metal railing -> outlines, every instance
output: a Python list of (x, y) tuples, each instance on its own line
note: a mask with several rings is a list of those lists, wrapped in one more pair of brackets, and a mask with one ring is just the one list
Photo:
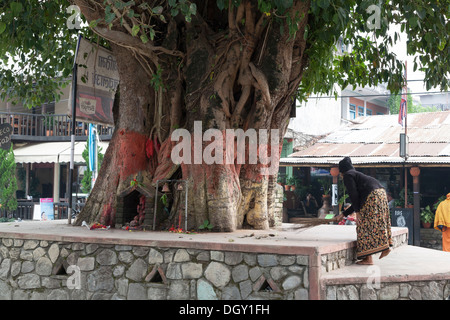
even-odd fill
[[(12, 135), (22, 136), (43, 137), (69, 137), (71, 134), (72, 120), (67, 114), (41, 114), (0, 112), (0, 124), (8, 123), (13, 127), (13, 131)], [(77, 121), (75, 135), (80, 136), (87, 136), (89, 124), (88, 122)], [(114, 128), (115, 127), (103, 125), (97, 125), (97, 130), (100, 135), (112, 135)]]
[(6, 218), (11, 219), (9, 218), (27, 220), (32, 220), (33, 218), (34, 203), (31, 201), (18, 201), (18, 205), (17, 209), (9, 213), (7, 213), (5, 209), (0, 209), (0, 217), (2, 218)]
[[(6, 212), (6, 210), (0, 209), (0, 218), (16, 219), (27, 220), (33, 220), (34, 206), (36, 203), (32, 201), (18, 201), (18, 205), (17, 209), (9, 213)], [(57, 219), (68, 219), (69, 203), (67, 202), (58, 202), (53, 204), (54, 218)], [(76, 211), (73, 213), (79, 213), (83, 206), (84, 208), (85, 203), (76, 202), (74, 210)]]
[[(67, 202), (60, 202), (58, 203), (54, 203), (53, 207), (54, 209), (54, 215), (55, 219), (67, 219), (68, 217), (69, 207), (69, 203)], [(78, 214), (84, 206), (86, 204), (81, 202), (76, 202), (75, 204), (74, 202), (74, 206), (72, 209), (73, 211), (72, 214), (73, 219), (77, 213)]]

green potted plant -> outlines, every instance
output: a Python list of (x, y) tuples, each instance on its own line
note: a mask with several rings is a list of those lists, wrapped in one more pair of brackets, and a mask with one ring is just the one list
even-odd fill
[(46, 135), (48, 136), (52, 136), (53, 134), (53, 129), (56, 122), (54, 118), (54, 115), (50, 113), (46, 113), (45, 112), (43, 122), (44, 120), (44, 126), (46, 130)]
[(447, 196), (443, 195), (442, 196), (437, 199), (437, 200), (433, 205), (433, 210), (436, 211), (438, 206), (439, 206), (439, 204), (447, 198), (445, 197)]
[(279, 176), (277, 178), (278, 185), (279, 184), (283, 186), (284, 184), (284, 191), (289, 191), (290, 189), (290, 187), (288, 181), (289, 180), (286, 176), (285, 174), (279, 174)]
[(296, 186), (296, 179), (293, 177), (291, 177), (287, 179), (287, 185), (291, 186), (290, 187), (290, 190), (293, 191), (295, 190)]
[[(394, 205), (398, 208), (403, 208), (405, 205), (405, 190), (403, 187), (399, 193), (399, 198), (395, 200), (394, 201)], [(412, 208), (414, 199), (413, 200), (413, 195), (409, 189), (407, 192), (407, 203), (406, 207), (408, 208)]]
[(278, 174), (277, 181), (278, 184), (283, 185), (285, 184), (285, 175), (281, 174)]
[(339, 197), (338, 203), (339, 207), (339, 213), (346, 202), (349, 197), (349, 196), (347, 193), (345, 185), (342, 179), (339, 179), (338, 183)]
[(421, 211), (420, 215), (420, 219), (424, 228), (430, 228), (432, 223), (434, 219), (435, 214), (434, 214), (429, 205), (428, 205)]
[[(310, 191), (311, 187), (312, 186), (304, 186), (299, 183), (296, 188), (295, 193), (297, 197), (299, 200), (303, 200), (307, 198), (306, 197), (309, 189)], [(299, 181), (300, 180), (296, 181), (299, 182)]]
[(327, 178), (323, 177), (325, 178), (322, 178), (318, 179), (318, 181), (321, 186), (323, 193), (323, 195), (329, 195), (331, 190), (331, 179)]

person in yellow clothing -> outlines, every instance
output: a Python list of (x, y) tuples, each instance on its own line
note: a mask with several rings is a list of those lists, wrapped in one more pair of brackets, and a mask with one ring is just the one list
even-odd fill
[(440, 203), (436, 211), (435, 219), (434, 224), (434, 228), (442, 232), (442, 243), (443, 251), (450, 252), (450, 193), (448, 193), (445, 200)]

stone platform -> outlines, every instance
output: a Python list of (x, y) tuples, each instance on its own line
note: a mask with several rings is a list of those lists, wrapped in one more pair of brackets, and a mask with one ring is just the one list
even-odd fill
[[(69, 299), (74, 300), (91, 299), (227, 300), (255, 299), (278, 300), (297, 299), (306, 300), (377, 299), (446, 299), (450, 294), (450, 254), (436, 250), (407, 246), (407, 228), (392, 228), (395, 249), (383, 260), (376, 259), (373, 267), (354, 265), (356, 231), (354, 226), (323, 225), (307, 229), (294, 229), (291, 224), (283, 224), (280, 228), (268, 230), (239, 230), (229, 233), (198, 233), (192, 234), (146, 231), (128, 231), (116, 229), (94, 230), (68, 225), (66, 221), (27, 221), (0, 224), (0, 299)], [(73, 279), (68, 270), (68, 266), (76, 266), (80, 273), (80, 286), (74, 289), (67, 283)]]

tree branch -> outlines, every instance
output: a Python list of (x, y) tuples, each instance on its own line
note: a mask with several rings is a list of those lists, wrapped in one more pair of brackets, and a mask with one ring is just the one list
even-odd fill
[(227, 71), (223, 71), (218, 77), (215, 83), (214, 88), (214, 89), (220, 97), (221, 101), (222, 108), (227, 118), (231, 118), (231, 114), (229, 110), (229, 98), (230, 100), (229, 94), (224, 92), (224, 88), (228, 88), (229, 84), (229, 75)]
[(111, 7), (117, 18), (122, 18), (122, 23), (126, 30), (131, 34), (132, 34), (132, 29), (128, 23), (123, 17), (123, 16), (116, 7), (112, 4), (111, 0), (107, 0), (107, 2)]
[(158, 46), (153, 46), (150, 42), (144, 43), (139, 39), (120, 31), (111, 30), (106, 28), (97, 27), (92, 30), (106, 39), (115, 43), (122, 46), (136, 49), (141, 54), (148, 57), (154, 61), (156, 61), (156, 56), (158, 52), (174, 56), (178, 56), (184, 58), (184, 53), (180, 51), (176, 50), (171, 50), (164, 47)]
[(228, 9), (228, 21), (230, 32), (231, 33), (237, 32), (236, 31), (236, 27), (237, 29), (236, 22), (233, 8), (232, 1), (233, 0), (229, 0)]
[(232, 124), (236, 127), (239, 123), (241, 113), (250, 95), (251, 91), (251, 85), (246, 85), (244, 86), (243, 86), (241, 95), (232, 116)]
[(252, 5), (250, 1), (247, 1), (245, 4), (245, 30), (246, 34), (254, 35), (255, 25), (254, 21), (254, 17), (252, 7)]
[(265, 104), (270, 107), (271, 101), (269, 86), (267, 80), (263, 72), (258, 69), (253, 63), (254, 62), (250, 62), (249, 65), (251, 71), (253, 76), (255, 79), (259, 89), (261, 90)]
[[(156, 63), (158, 54), (162, 53), (174, 56), (178, 56), (184, 58), (184, 53), (177, 50), (171, 50), (161, 46), (153, 46), (150, 42), (144, 43), (138, 38), (132, 36), (131, 34), (132, 30), (129, 24), (125, 20), (123, 26), (130, 34), (124, 32), (101, 27), (91, 28), (95, 33), (109, 41), (113, 42), (121, 46), (137, 50), (140, 54), (149, 58)], [(75, 4), (79, 6), (88, 23), (94, 20), (105, 17), (102, 15), (84, 0), (71, 0)], [(112, 4), (112, 8), (117, 17), (122, 17), (119, 11)], [(96, 2), (93, 2), (94, 5), (100, 5)], [(107, 1), (110, 3), (110, 0)]]

